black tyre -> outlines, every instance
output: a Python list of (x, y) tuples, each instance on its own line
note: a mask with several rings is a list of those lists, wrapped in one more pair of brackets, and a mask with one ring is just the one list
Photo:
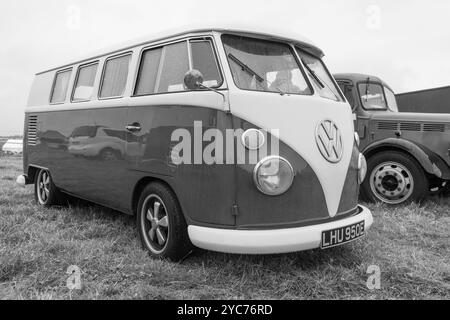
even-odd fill
[(428, 180), (424, 171), (418, 162), (411, 155), (397, 151), (386, 151), (375, 154), (368, 159), (368, 172), (365, 180), (362, 185), (362, 194), (365, 199), (372, 202), (383, 202), (387, 204), (394, 205), (406, 204), (413, 202), (419, 202), (428, 195), (429, 189)]
[(64, 197), (62, 194), (54, 184), (49, 171), (44, 169), (40, 169), (36, 174), (35, 182), (34, 187), (35, 199), (38, 204), (42, 206), (49, 207), (54, 205), (58, 205), (62, 204)]
[(193, 247), (189, 239), (187, 231), (187, 225), (178, 201), (174, 193), (166, 186), (160, 183), (150, 183), (142, 192), (138, 204), (136, 222), (140, 238), (143, 246), (152, 256), (160, 258), (167, 258), (174, 261), (178, 261), (184, 257), (191, 251)]

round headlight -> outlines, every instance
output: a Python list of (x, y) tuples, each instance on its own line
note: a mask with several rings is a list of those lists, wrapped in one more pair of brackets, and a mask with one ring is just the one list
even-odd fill
[(361, 153), (360, 153), (358, 161), (358, 180), (359, 184), (362, 184), (366, 176), (367, 172), (367, 164), (365, 156)]
[(294, 177), (294, 172), (293, 168), (289, 162), (283, 158), (276, 156), (270, 156), (260, 161), (256, 166), (254, 170), (254, 181), (257, 188), (264, 194), (272, 196), (280, 195), (286, 192), (292, 185)]

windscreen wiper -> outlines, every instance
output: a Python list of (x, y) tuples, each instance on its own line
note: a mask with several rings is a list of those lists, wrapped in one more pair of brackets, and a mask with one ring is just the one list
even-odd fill
[(317, 75), (309, 66), (309, 65), (304, 62), (304, 65), (305, 67), (308, 71), (314, 78), (322, 88), (325, 88), (325, 86), (323, 82)]
[(264, 78), (263, 78), (260, 76), (253, 70), (247, 65), (232, 54), (230, 52), (228, 55), (229, 58), (239, 65), (242, 69), (244, 71), (255, 77), (261, 83), (265, 81)]
[[(228, 57), (242, 68), (242, 70), (255, 77), (255, 79), (261, 83), (267, 83), (270, 87), (270, 83), (253, 70), (247, 65), (232, 54), (230, 53), (229, 52)], [(276, 87), (276, 88), (279, 92), (281, 95), (285, 95), (286, 93), (282, 91), (279, 87)]]
[(370, 77), (368, 77), (366, 83), (366, 90), (365, 94), (366, 98), (366, 102), (368, 102), (369, 96), (369, 89), (370, 81)]
[(307, 63), (303, 62), (304, 65), (309, 72), (323, 89), (326, 87), (327, 87), (334, 96), (339, 100), (340, 97), (339, 97), (325, 81), (321, 80), (319, 76), (311, 69)]

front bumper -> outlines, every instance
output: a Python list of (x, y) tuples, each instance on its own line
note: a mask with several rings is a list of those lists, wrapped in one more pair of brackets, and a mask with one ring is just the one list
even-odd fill
[(370, 210), (362, 206), (359, 206), (361, 212), (356, 215), (341, 220), (315, 225), (297, 228), (287, 229), (263, 230), (236, 230), (209, 228), (190, 225), (188, 228), (188, 232), (191, 242), (197, 247), (213, 251), (237, 254), (274, 254), (294, 252), (308, 250), (321, 247), (321, 239), (323, 231), (339, 228), (354, 224), (364, 220), (366, 232), (370, 228), (373, 223), (373, 218)]

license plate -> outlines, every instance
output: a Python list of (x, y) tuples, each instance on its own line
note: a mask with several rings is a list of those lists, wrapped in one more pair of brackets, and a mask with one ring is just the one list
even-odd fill
[(322, 234), (321, 248), (324, 249), (333, 247), (348, 243), (353, 241), (364, 236), (365, 234), (365, 222), (363, 221), (355, 224), (331, 230), (323, 231)]

